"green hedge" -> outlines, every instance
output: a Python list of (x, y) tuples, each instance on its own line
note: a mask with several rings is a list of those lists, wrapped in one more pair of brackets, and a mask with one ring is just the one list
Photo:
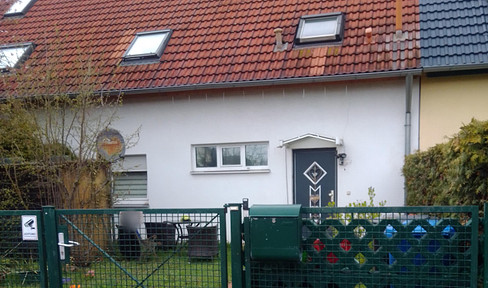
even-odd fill
[(421, 151), (406, 157), (403, 172), (406, 181), (407, 205), (477, 205), (481, 207), (488, 198), (488, 121), (479, 121), (473, 119), (469, 124), (461, 127), (460, 132), (452, 137), (447, 143), (439, 144), (425, 151)]

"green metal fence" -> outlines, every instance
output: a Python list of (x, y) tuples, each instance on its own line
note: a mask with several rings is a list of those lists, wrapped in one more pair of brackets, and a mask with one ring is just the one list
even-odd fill
[(246, 267), (246, 287), (260, 288), (271, 287), (349, 287), (357, 288), (386, 287), (410, 287), (415, 288), (442, 287), (477, 287), (478, 273), (478, 207), (374, 207), (370, 208), (302, 208), (302, 241), (299, 248), (303, 251), (301, 259), (294, 261), (276, 261), (272, 259), (253, 259), (249, 252), (254, 237), (249, 230), (249, 219), (245, 219)]
[(66, 249), (70, 253), (62, 263), (62, 281), (66, 287), (73, 285), (83, 287), (223, 287), (227, 285), (225, 215), (223, 209), (176, 209), (166, 210), (153, 209), (136, 211), (120, 210), (56, 210), (59, 231), (64, 231), (64, 238), (74, 242), (74, 247)]
[[(68, 287), (73, 288), (98, 287), (227, 287), (227, 262), (225, 209), (153, 209), (137, 210), (117, 209), (95, 210), (56, 210), (52, 207), (46, 207), (41, 211), (0, 211), (0, 287)], [(26, 233), (22, 227), (31, 228), (26, 222), (36, 216), (36, 224), (29, 223), (39, 231), (38, 240), (22, 240)]]
[(46, 269), (44, 245), (42, 234), (42, 224), (40, 211), (0, 211), (0, 287), (46, 287)]
[[(230, 211), (232, 288), (251, 287), (255, 288), (286, 287), (342, 288), (399, 287), (425, 288), (442, 287), (476, 287), (488, 271), (482, 267), (488, 265), (488, 244), (479, 233), (478, 207), (382, 207), (360, 208), (303, 208), (295, 221), (279, 221), (268, 213), (262, 214), (273, 219), (268, 223), (300, 223), (298, 247), (300, 256), (295, 259), (282, 259), (279, 251), (284, 243), (294, 243), (285, 236), (269, 244), (278, 254), (275, 260), (272, 252), (263, 253), (255, 260), (250, 249), (254, 243), (268, 245), (261, 235), (250, 232), (250, 217), (242, 217), (242, 204), (226, 204), (226, 209)], [(228, 277), (227, 262), (225, 209), (154, 209), (56, 210), (52, 207), (46, 207), (41, 211), (0, 211), (0, 287), (63, 287), (74, 288), (97, 287), (227, 287)], [(279, 225), (266, 230), (266, 221), (259, 226), (265, 234), (279, 232)], [(484, 227), (488, 232), (488, 218), (485, 212)], [(483, 261), (478, 262), (478, 255), (485, 255)], [(478, 241), (484, 244), (480, 254)], [(284, 247), (287, 253), (296, 247)], [(261, 237), (260, 242), (254, 241), (256, 237)], [(488, 287), (486, 277), (484, 287)]]

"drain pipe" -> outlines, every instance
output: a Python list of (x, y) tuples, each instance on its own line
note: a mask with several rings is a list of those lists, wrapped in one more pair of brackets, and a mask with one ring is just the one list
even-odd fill
[[(411, 152), (411, 116), (412, 96), (413, 74), (407, 74), (405, 79), (406, 93), (405, 97), (406, 101), (405, 120), (405, 156), (409, 155)], [(404, 187), (404, 206), (406, 206), (407, 202), (407, 194), (406, 187)]]
[(406, 104), (405, 125), (405, 156), (409, 155), (411, 152), (411, 114), (412, 96), (412, 92), (413, 78), (412, 74), (408, 74), (406, 77)]

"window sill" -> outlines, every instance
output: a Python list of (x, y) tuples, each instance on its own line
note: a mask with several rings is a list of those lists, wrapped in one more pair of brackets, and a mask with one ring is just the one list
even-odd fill
[(294, 43), (293, 49), (296, 50), (306, 49), (317, 48), (321, 48), (329, 46), (342, 46), (343, 42), (342, 40), (334, 41), (336, 40), (332, 41), (324, 41), (312, 42), (298, 43)]
[(116, 198), (115, 202), (112, 204), (113, 208), (148, 208), (149, 206), (149, 202), (147, 198), (126, 198), (122, 199), (120, 198)]
[(205, 175), (224, 174), (251, 174), (270, 173), (270, 169), (251, 169), (253, 170), (244, 169), (242, 170), (223, 170), (203, 171), (191, 171), (190, 174), (193, 175)]
[(151, 57), (147, 58), (130, 58), (124, 59), (120, 62), (120, 66), (131, 66), (140, 65), (151, 64), (160, 63), (160, 57)]

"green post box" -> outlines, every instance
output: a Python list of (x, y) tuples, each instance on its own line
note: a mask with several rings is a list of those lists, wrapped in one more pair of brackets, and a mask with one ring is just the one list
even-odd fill
[(250, 240), (251, 258), (254, 260), (278, 260), (299, 261), (301, 256), (301, 237), (302, 223), (300, 215), (301, 205), (253, 205), (250, 209), (249, 213), (250, 221)]

